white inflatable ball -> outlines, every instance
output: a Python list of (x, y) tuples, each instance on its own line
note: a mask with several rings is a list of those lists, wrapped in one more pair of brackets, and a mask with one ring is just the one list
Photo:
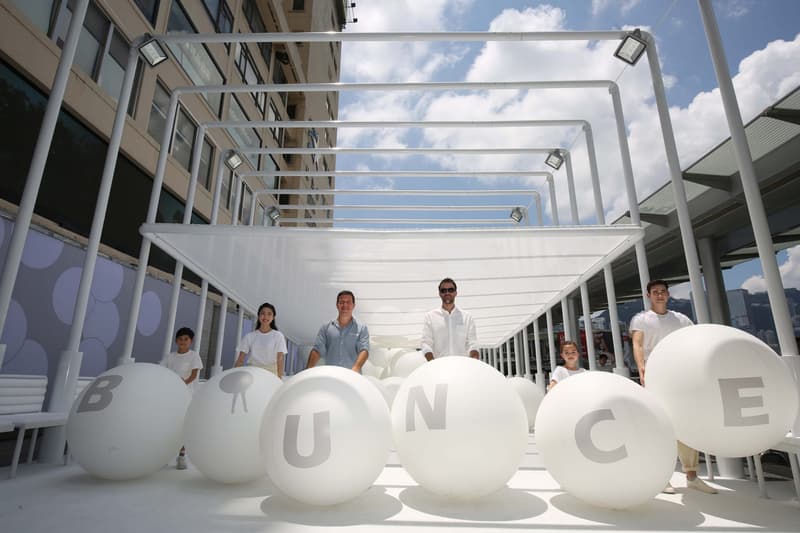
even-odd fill
[(388, 395), (388, 391), (384, 385), (383, 380), (379, 379), (376, 377), (369, 375), (364, 375), (365, 378), (376, 387), (383, 397), (386, 402), (389, 409), (391, 405), (390, 400)]
[(603, 372), (586, 372), (562, 381), (546, 395), (539, 408), (535, 424), (536, 444), (544, 465), (553, 478), (570, 494), (595, 506), (616, 509), (628, 508), (649, 501), (665, 487), (674, 470), (677, 451), (675, 435), (669, 417), (656, 397), (640, 386), (621, 376)]
[(429, 491), (442, 496), (459, 499), (475, 499), (502, 488), (517, 470), (524, 456), (528, 432), (525, 410), (518, 396), (500, 373), (479, 361), (466, 357), (444, 357), (425, 364), (403, 381), (392, 406), (392, 422), (395, 445), (402, 464), (416, 482)]
[(389, 351), (387, 348), (372, 346), (370, 346), (368, 362), (370, 362), (376, 366), (382, 368), (388, 366), (389, 360)]
[(265, 409), (271, 397), (282, 383), (278, 377), (264, 369), (256, 367), (241, 367), (230, 369), (213, 377), (194, 394), (186, 415), (184, 444), (192, 464), (206, 477), (222, 483), (240, 483), (254, 480), (266, 476), (266, 467), (260, 448), (260, 429)]
[(525, 408), (528, 422), (528, 426), (531, 430), (534, 426), (537, 412), (544, 397), (544, 394), (538, 386), (530, 380), (523, 377), (512, 377), (508, 382), (514, 389), (519, 396)]
[(421, 351), (415, 351), (417, 350), (404, 353), (395, 358), (392, 363), (391, 372), (391, 376), (404, 378), (407, 377), (418, 368), (427, 363), (427, 360)]
[(377, 366), (368, 360), (362, 365), (361, 371), (362, 375), (374, 377), (379, 379), (384, 369), (381, 367)]
[(261, 430), (261, 444), (269, 475), (274, 484), (287, 495), (301, 502), (316, 505), (333, 505), (351, 500), (367, 490), (384, 468), (392, 444), (389, 411), (383, 397), (375, 386), (362, 376), (348, 369), (332, 366), (314, 368), (304, 371), (289, 379), (273, 397), (266, 409)]
[(187, 386), (173, 371), (159, 365), (147, 363), (123, 364), (106, 371), (89, 384), (73, 404), (66, 426), (67, 439), (72, 456), (90, 474), (104, 479), (125, 480), (141, 477), (157, 471), (177, 455), (182, 445), (184, 417), (192, 396)]
[(386, 392), (385, 394), (390, 410), (398, 391), (404, 380), (404, 378), (398, 377), (389, 377), (381, 380), (381, 381)]
[(724, 457), (751, 456), (769, 448), (782, 439), (791, 428), (798, 409), (797, 387), (789, 371), (776, 353), (758, 338), (735, 328), (711, 323), (683, 328), (670, 334), (659, 342), (649, 357), (646, 366), (646, 388), (660, 399), (672, 419), (678, 439), (696, 449)]

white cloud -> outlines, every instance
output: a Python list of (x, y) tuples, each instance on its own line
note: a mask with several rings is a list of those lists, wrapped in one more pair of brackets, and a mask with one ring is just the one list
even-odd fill
[(746, 15), (750, 12), (751, 2), (744, 0), (725, 0), (721, 2), (716, 2), (715, 9), (719, 11), (723, 17), (730, 18), (740, 18)]
[[(430, 80), (506, 81), (587, 79), (616, 80), (623, 66), (612, 57), (617, 42), (562, 41), (558, 42), (486, 42), (478, 46), (461, 43), (382, 43), (374, 48), (362, 43), (349, 43), (342, 61), (345, 81)], [(563, 90), (496, 91), (387, 92), (354, 96), (339, 109), (343, 120), (426, 120), (585, 119), (592, 124), (606, 218), (610, 222), (628, 210), (611, 98), (605, 90)], [(570, 147), (575, 174), (578, 208), (583, 222), (594, 222), (594, 205), (586, 146), (578, 128), (495, 128), (427, 129), (421, 134), (406, 129), (358, 131), (343, 128), (339, 133), (340, 145), (385, 146), (408, 146), (416, 143), (435, 147)], [(653, 98), (652, 85), (645, 60), (635, 67), (627, 69), (619, 80), (638, 198), (643, 199), (669, 180), (660, 125)], [(775, 41), (741, 61), (733, 81), (745, 121), (800, 83), (800, 34), (792, 41)], [(358, 31), (452, 30), (467, 3), (460, 1), (435, 0), (424, 2), (383, 0), (359, 5)], [(681, 162), (685, 167), (729, 135), (718, 90), (698, 93), (686, 107), (672, 106), (670, 112)], [(555, 31), (569, 29), (565, 10), (548, 5), (502, 11), (489, 23), (488, 31)], [(507, 170), (545, 170), (542, 156), (498, 156), (429, 158), (431, 165), (446, 169)], [(564, 169), (556, 174), (559, 215), (563, 222), (569, 219), (568, 194)], [(548, 190), (543, 179), (519, 179), (508, 186), (534, 185), (546, 199)], [(668, 86), (679, 81), (666, 70), (665, 82)]]
[(675, 299), (690, 299), (691, 291), (691, 285), (688, 281), (680, 284), (669, 287), (669, 292), (671, 297)]
[(592, 0), (592, 15), (597, 16), (604, 11), (614, 5), (619, 6), (620, 12), (624, 15), (640, 3), (640, 0), (623, 0), (619, 1), (609, 0)]
[[(787, 249), (787, 258), (785, 262), (779, 265), (779, 271), (784, 288), (795, 288), (800, 289), (800, 245)], [(742, 283), (741, 288), (746, 290), (750, 293), (765, 292), (767, 289), (766, 282), (763, 276), (757, 275), (749, 278)]]

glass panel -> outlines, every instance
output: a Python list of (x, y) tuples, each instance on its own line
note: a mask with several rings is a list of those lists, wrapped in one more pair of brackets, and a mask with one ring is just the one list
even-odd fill
[(231, 206), (231, 187), (233, 175), (233, 171), (226, 167), (221, 186), (221, 204), (226, 208), (224, 209), (230, 210)]
[(43, 33), (48, 34), (50, 27), (54, 1), (52, 0), (41, 0), (37, 1), (25, 0), (12, 0), (12, 2), (30, 21), (34, 26), (40, 29)]
[(155, 86), (155, 90), (150, 113), (148, 128), (148, 132), (157, 142), (161, 142), (164, 132), (167, 111), (169, 106), (170, 95), (162, 85), (157, 82)]
[(101, 78), (98, 83), (114, 100), (118, 99), (121, 90), (125, 67), (129, 50), (129, 47), (117, 30), (114, 30), (111, 42), (109, 48), (109, 54), (103, 58), (103, 62)]
[[(204, 45), (195, 43), (172, 43), (168, 46), (178, 62), (195, 85), (220, 85), (224, 83), (224, 78)], [(167, 33), (196, 33), (195, 29), (191, 23), (186, 13), (177, 1), (172, 4), (168, 22)], [(212, 94), (202, 94), (209, 103), (216, 114), (221, 112), (222, 95), (218, 93)]]
[(134, 2), (152, 25), (155, 26), (155, 22), (158, 10), (159, 0), (134, 0)]
[(196, 127), (194, 123), (185, 111), (181, 108), (178, 113), (177, 124), (173, 145), (172, 155), (186, 170), (190, 169), (192, 147), (196, 131)]
[(249, 224), (250, 209), (252, 200), (252, 192), (246, 183), (242, 183), (242, 194), (240, 210), (240, 223), (244, 225)]
[[(230, 135), (235, 139), (240, 147), (247, 148), (261, 148), (261, 139), (254, 129), (233, 128), (229, 130)], [(236, 121), (246, 121), (249, 120), (235, 96), (231, 101), (229, 112), (229, 120)], [(259, 156), (256, 154), (248, 154), (248, 159), (256, 170), (259, 168)]]
[(201, 153), (201, 158), (198, 176), (198, 182), (209, 191), (211, 188), (211, 165), (213, 158), (214, 148), (206, 136), (203, 141), (203, 147)]

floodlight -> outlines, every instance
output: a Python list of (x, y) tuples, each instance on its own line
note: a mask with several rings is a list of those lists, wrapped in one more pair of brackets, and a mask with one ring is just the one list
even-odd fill
[(564, 162), (564, 158), (561, 154), (559, 150), (555, 150), (550, 152), (545, 160), (545, 164), (555, 170), (557, 170), (561, 167)]
[(513, 208), (510, 214), (510, 218), (515, 221), (513, 222), (519, 223), (523, 220), (524, 216), (523, 210), (519, 207), (514, 207), (516, 208)]
[(640, 29), (636, 29), (625, 37), (621, 42), (614, 54), (615, 57), (631, 65), (635, 65), (646, 49), (647, 43), (642, 37)]
[(168, 57), (164, 50), (156, 38), (151, 38), (143, 43), (139, 48), (139, 51), (151, 67), (154, 67), (167, 59)]
[(272, 222), (276, 223), (280, 217), (281, 216), (280, 211), (277, 207), (273, 206), (268, 210), (267, 215)]
[(234, 170), (240, 166), (243, 162), (242, 158), (238, 154), (234, 152), (225, 160), (226, 165), (232, 170)]

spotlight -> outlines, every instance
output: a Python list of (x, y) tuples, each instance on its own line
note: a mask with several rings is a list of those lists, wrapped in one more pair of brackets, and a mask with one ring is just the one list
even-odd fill
[(555, 150), (550, 152), (545, 160), (545, 164), (555, 170), (557, 170), (561, 167), (564, 162), (564, 158), (561, 154), (559, 150)]
[(516, 207), (514, 208), (513, 208), (510, 214), (510, 218), (515, 222), (519, 224), (523, 219), (524, 217), (524, 213), (521, 207)]
[(637, 29), (625, 36), (614, 54), (615, 57), (631, 65), (635, 65), (645, 50), (648, 43), (642, 38), (641, 30)]
[(273, 206), (268, 210), (267, 214), (270, 220), (274, 223), (276, 223), (280, 217), (281, 216), (280, 211), (277, 207)]
[(159, 43), (156, 38), (150, 38), (139, 47), (139, 51), (151, 67), (154, 67), (167, 59), (168, 57)]
[(232, 170), (236, 169), (243, 163), (242, 159), (237, 153), (233, 152), (225, 161), (226, 165)]

